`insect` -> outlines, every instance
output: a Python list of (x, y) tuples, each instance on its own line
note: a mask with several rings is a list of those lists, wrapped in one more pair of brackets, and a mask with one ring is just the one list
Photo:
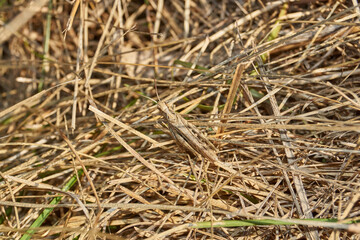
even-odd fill
[(194, 125), (190, 123), (186, 120), (180, 115), (174, 111), (163, 101), (158, 101), (158, 108), (165, 120), (172, 136), (179, 145), (195, 155), (200, 155), (205, 158), (209, 159), (210, 161), (214, 163), (219, 161), (217, 156), (215, 152), (216, 150), (214, 146)]
[(211, 161), (215, 165), (224, 169), (233, 174), (238, 173), (232, 167), (227, 164), (220, 161), (217, 156), (215, 146), (192, 124), (185, 119), (179, 114), (169, 107), (167, 103), (161, 100), (160, 100), (157, 89), (155, 79), (155, 86), (156, 92), (158, 99), (157, 105), (160, 112), (164, 118), (170, 132), (173, 138), (179, 146), (190, 152), (196, 156), (205, 158)]

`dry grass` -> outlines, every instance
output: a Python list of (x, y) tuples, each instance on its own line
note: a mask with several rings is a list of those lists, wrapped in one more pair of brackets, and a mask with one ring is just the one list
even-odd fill
[[(178, 1), (77, 1), (72, 4), (61, 0), (49, 5), (49, 1), (37, 1), (38, 7), (28, 1), (1, 1), (0, 130), (0, 230), (1, 238), (35, 238), (162, 239), (359, 239), (360, 196), (359, 157), (360, 64), (358, 8), (356, 1), (297, 1), (286, 4), (281, 1)], [(160, 100), (174, 106), (174, 110), (182, 116), (184, 126), (171, 123), (161, 116), (156, 104)], [(218, 162), (208, 158), (205, 154), (186, 146), (194, 142), (214, 146)], [(191, 127), (194, 139), (182, 138), (181, 127)], [(29, 226), (38, 227), (28, 232)]]

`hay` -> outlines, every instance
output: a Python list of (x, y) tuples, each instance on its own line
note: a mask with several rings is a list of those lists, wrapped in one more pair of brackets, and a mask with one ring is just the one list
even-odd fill
[[(0, 108), (0, 197), (0, 229), (4, 238), (51, 238), (162, 239), (196, 239), (211, 237), (215, 239), (286, 239), (295, 238), (318, 239), (359, 239), (359, 162), (360, 146), (359, 129), (360, 92), (359, 69), (359, 7), (346, 1), (245, 1), (112, 1), (39, 2), (36, 6), (24, 2), (2, 3), (4, 25), (0, 28), (1, 55)], [(206, 158), (206, 154), (192, 152), (172, 135), (155, 102), (160, 100), (166, 102), (192, 126), (194, 137), (207, 138), (215, 147), (220, 166)]]

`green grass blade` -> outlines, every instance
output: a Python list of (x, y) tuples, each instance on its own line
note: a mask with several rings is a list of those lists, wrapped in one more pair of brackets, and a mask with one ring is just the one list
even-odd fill
[[(30, 227), (28, 231), (19, 239), (22, 240), (27, 240), (31, 239), (32, 235), (36, 232), (36, 228), (40, 227), (44, 222), (53, 210), (55, 208), (47, 208), (43, 210), (43, 211), (33, 223)], [(67, 191), (77, 182), (77, 178), (76, 173), (64, 186), (62, 189), (62, 191)], [(62, 200), (63, 196), (57, 196), (59, 197), (55, 197), (50, 203), (50, 205), (55, 205), (59, 203)], [(79, 177), (80, 176), (83, 174), (83, 170), (79, 170), (78, 173)]]

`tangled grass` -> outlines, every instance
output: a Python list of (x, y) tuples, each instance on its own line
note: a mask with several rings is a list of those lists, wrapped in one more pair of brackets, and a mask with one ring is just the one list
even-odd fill
[[(29, 1), (1, 2), (0, 129), (0, 234), (3, 239), (88, 239), (359, 239), (360, 194), (359, 161), (360, 99), (359, 7), (355, 1), (189, 1), (124, 1), (116, 0), (67, 2), (63, 1)], [(215, 164), (196, 150), (192, 152), (183, 144), (197, 140), (199, 145), (213, 145), (220, 164)], [(157, 106), (158, 101), (166, 102), (185, 121), (174, 125), (161, 115)], [(181, 140), (181, 128), (193, 126), (193, 138)], [(180, 130), (180, 134), (176, 136), (170, 129)]]

